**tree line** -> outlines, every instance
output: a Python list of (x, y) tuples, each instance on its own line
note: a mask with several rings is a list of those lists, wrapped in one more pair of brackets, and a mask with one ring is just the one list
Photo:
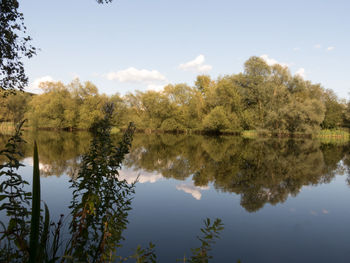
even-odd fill
[(270, 66), (261, 57), (251, 57), (244, 63), (244, 71), (238, 74), (226, 75), (214, 80), (207, 75), (198, 75), (193, 86), (185, 84), (169, 84), (161, 91), (138, 91), (124, 95), (116, 94), (110, 96), (99, 94), (96, 86), (90, 82), (82, 83), (77, 79), (66, 85), (61, 82), (50, 82), (40, 83), (44, 94), (38, 95), (17, 92), (16, 96), (10, 95), (1, 99), (0, 120), (16, 122), (23, 117), (29, 119), (29, 125), (35, 128), (66, 129), (70, 130), (83, 129), (89, 129), (93, 123), (103, 118), (102, 107), (107, 102), (112, 102), (117, 109), (112, 123), (119, 128), (125, 128), (130, 121), (134, 122), (137, 128), (141, 130), (185, 131), (226, 132), (240, 132), (244, 130), (255, 130), (272, 132), (278, 134), (304, 133), (311, 134), (321, 129), (332, 129), (342, 127), (350, 127), (350, 101), (340, 100), (332, 90), (325, 89), (319, 84), (315, 84), (297, 75), (293, 76), (288, 68), (277, 64)]

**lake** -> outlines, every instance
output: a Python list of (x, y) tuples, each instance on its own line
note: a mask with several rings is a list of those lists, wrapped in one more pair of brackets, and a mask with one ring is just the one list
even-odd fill
[[(201, 235), (202, 220), (220, 218), (224, 225), (220, 237), (212, 247), (213, 262), (235, 262), (239, 259), (243, 262), (350, 262), (350, 144), (332, 143), (306, 139), (291, 140), (285, 139), (245, 139), (233, 136), (212, 137), (164, 134), (135, 134), (131, 150), (124, 161), (119, 177), (131, 183), (137, 180), (131, 211), (129, 212), (127, 229), (122, 233), (125, 238), (117, 252), (122, 255), (131, 255), (138, 245), (145, 247), (151, 241), (155, 246), (158, 262), (176, 262), (191, 254), (191, 249), (200, 246), (197, 236)], [(69, 206), (72, 200), (72, 193), (69, 180), (76, 176), (81, 160), (81, 155), (89, 150), (90, 134), (83, 132), (75, 133), (42, 131), (35, 133), (25, 132), (24, 137), (27, 142), (23, 149), (25, 153), (22, 162), (26, 165), (19, 171), (31, 183), (33, 161), (32, 156), (34, 138), (38, 142), (41, 176), (42, 199), (47, 203), (54, 220), (58, 220), (61, 214), (65, 215), (64, 223), (68, 224), (70, 211)], [(3, 147), (8, 137), (0, 135), (0, 146)], [(112, 139), (117, 143), (121, 136), (116, 136)]]

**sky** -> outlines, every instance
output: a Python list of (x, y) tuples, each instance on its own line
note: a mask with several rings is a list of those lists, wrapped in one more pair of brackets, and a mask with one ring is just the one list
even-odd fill
[(161, 90), (165, 84), (186, 83), (192, 86), (198, 74), (208, 74), (214, 79), (220, 76), (242, 72), (244, 62), (251, 56), (263, 57), (269, 64), (279, 63), (288, 66), (293, 74), (297, 74), (314, 83), (320, 83), (324, 88), (331, 89), (341, 98), (349, 99), (350, 95), (350, 29), (350, 1), (324, 0), (283, 1), (279, 0), (249, 0), (243, 1), (223, 0), (114, 0), (112, 4), (99, 5), (93, 0), (43, 0), (27, 1), (21, 0), (20, 5), (29, 33), (34, 39), (33, 44), (40, 49), (35, 57), (25, 61), (25, 68), (31, 82), (27, 90), (38, 92), (39, 81), (61, 81), (68, 83), (77, 77), (82, 81), (92, 81), (101, 92), (109, 95), (117, 93), (124, 94), (138, 90)]

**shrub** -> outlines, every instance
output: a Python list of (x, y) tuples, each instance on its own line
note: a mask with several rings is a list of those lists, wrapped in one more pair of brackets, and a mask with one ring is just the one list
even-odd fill
[(174, 118), (169, 118), (165, 120), (164, 120), (161, 125), (161, 129), (165, 131), (172, 131), (183, 130), (183, 126), (177, 122)]

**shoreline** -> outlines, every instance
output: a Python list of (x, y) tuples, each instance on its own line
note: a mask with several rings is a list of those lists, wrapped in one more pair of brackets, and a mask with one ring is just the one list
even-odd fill
[[(174, 134), (193, 135), (216, 136), (240, 136), (244, 138), (252, 139), (257, 138), (288, 138), (293, 139), (297, 138), (314, 139), (346, 140), (350, 140), (350, 129), (344, 128), (336, 129), (332, 130), (328, 129), (321, 130), (318, 132), (313, 134), (309, 133), (299, 133), (276, 132), (264, 130), (254, 130), (232, 131), (217, 131), (195, 130), (172, 130), (153, 129), (147, 128), (145, 129), (136, 129), (134, 133), (155, 134)], [(31, 127), (23, 127), (22, 130), (29, 131), (29, 130), (36, 131), (53, 131), (74, 132), (89, 131), (89, 129), (75, 128), (61, 128), (41, 127), (35, 129)], [(7, 124), (5, 125), (0, 124), (0, 134), (6, 134), (15, 130), (15, 126)], [(117, 134), (126, 130), (126, 128), (121, 128), (113, 127), (111, 134)]]

